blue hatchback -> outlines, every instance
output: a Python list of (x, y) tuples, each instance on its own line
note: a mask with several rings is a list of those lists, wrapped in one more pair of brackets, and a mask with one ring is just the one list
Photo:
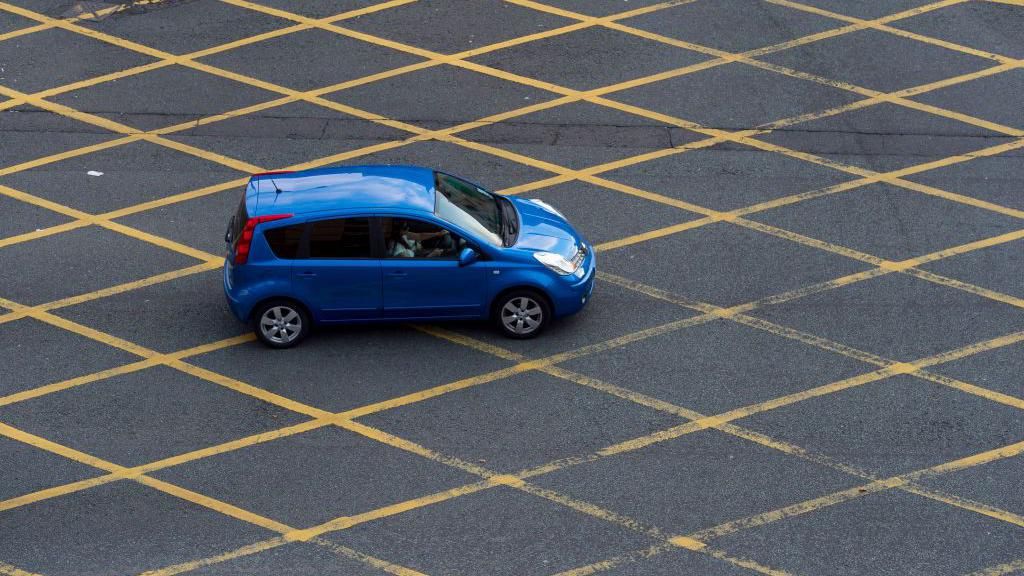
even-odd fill
[(252, 323), (258, 337), (270, 347), (283, 348), (297, 344), (315, 324), (455, 319), (492, 319), (501, 332), (512, 338), (530, 338), (539, 334), (552, 319), (579, 312), (589, 299), (596, 274), (593, 249), (556, 209), (541, 201), (502, 196), (451, 175), (424, 168), (399, 166), (355, 166), (253, 175), (227, 231), (228, 253), (224, 268), (224, 287), (231, 310), (240, 320)]

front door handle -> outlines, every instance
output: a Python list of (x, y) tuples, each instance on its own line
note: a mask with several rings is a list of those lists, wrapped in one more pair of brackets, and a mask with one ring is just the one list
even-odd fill
[(401, 271), (392, 271), (387, 273), (387, 276), (396, 278), (405, 277), (408, 275), (407, 272)]
[(304, 278), (312, 278), (316, 276), (316, 273), (311, 271), (303, 271), (305, 272), (301, 272), (297, 273), (297, 276)]

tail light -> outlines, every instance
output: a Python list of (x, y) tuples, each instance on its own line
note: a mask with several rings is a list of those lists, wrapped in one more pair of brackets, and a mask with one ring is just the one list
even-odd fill
[(275, 215), (266, 215), (247, 219), (236, 244), (234, 256), (234, 264), (239, 265), (244, 264), (247, 262), (256, 225), (266, 222), (290, 218), (293, 214), (277, 214)]

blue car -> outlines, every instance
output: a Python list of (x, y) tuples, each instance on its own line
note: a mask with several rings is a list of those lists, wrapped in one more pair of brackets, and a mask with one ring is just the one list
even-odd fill
[(595, 252), (559, 211), (543, 202), (498, 195), (452, 175), (420, 167), (394, 166), (352, 166), (253, 175), (226, 233), (228, 248), (224, 269), (224, 288), (231, 311), (242, 321), (251, 323), (259, 339), (272, 348), (287, 348), (301, 341), (314, 325), (392, 321), (430, 321), (456, 319), (491, 319), (506, 336), (519, 339), (537, 337), (552, 319), (580, 312), (591, 295), (595, 274)]

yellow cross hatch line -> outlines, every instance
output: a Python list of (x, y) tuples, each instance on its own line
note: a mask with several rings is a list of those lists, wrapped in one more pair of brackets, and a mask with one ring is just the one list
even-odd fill
[[(334, 102), (327, 101), (325, 105), (322, 101), (316, 101), (316, 104), (320, 104), (324, 106), (337, 106), (339, 105), (334, 105)], [(304, 21), (302, 22), (307, 22), (305, 21), (310, 19), (309, 18), (305, 18), (302, 16), (295, 16), (299, 19)], [(605, 18), (601, 18), (602, 20), (606, 20), (617, 17), (618, 16), (606, 16)], [(458, 54), (454, 56), (449, 56), (452, 57), (465, 57), (465, 55), (462, 55)], [(325, 25), (325, 28), (333, 30), (337, 27), (330, 27)], [(664, 5), (657, 5), (657, 7), (664, 7)], [(333, 18), (326, 18), (324, 19), (331, 20), (335, 18)], [(322, 20), (316, 20), (316, 22), (322, 22)], [(630, 12), (637, 12), (637, 10), (634, 10)], [(282, 88), (283, 90), (287, 90), (288, 89)], [(493, 46), (498, 46), (497, 44)], [(907, 17), (905, 16), (900, 16), (903, 17)], [(479, 53), (479, 50), (476, 52)], [(616, 88), (619, 89), (623, 89), (621, 88)], [(913, 13), (917, 13), (919, 12), (915, 12)], [(591, 23), (589, 24), (593, 24), (595, 23)], [(602, 24), (604, 23), (600, 23), (598, 24)], [(965, 78), (966, 82), (967, 78)], [(914, 11), (909, 11), (912, 12)]]
[[(1007, 209), (958, 195), (908, 182), (898, 179), (887, 178), (883, 177), (869, 176), (865, 179), (865, 183), (869, 183), (873, 181), (885, 181), (897, 185), (909, 185), (914, 189), (928, 193), (936, 194), (951, 200), (957, 201), (961, 201), (989, 209), (994, 209), (1005, 213), (1011, 211)], [(557, 167), (548, 163), (531, 162), (531, 159), (508, 154), (498, 149), (481, 145), (474, 145), (461, 139), (449, 137), (445, 139), (454, 143), (471, 147), (489, 153), (495, 154), (542, 168), (550, 170), (553, 169), (557, 171), (560, 167)], [(601, 185), (605, 185), (623, 192), (630, 193), (651, 199), (664, 201), (666, 198), (655, 195), (626, 187), (626, 189), (616, 183), (611, 183), (602, 179), (593, 179), (581, 178)], [(716, 137), (727, 139), (732, 139), (761, 147), (768, 146), (760, 141), (746, 138), (747, 134), (742, 134), (743, 138), (741, 139), (738, 134), (729, 135), (723, 132)], [(661, 235), (687, 229), (717, 220), (704, 220), (697, 223), (681, 225), (662, 230)], [(809, 155), (803, 155), (789, 151), (777, 146), (771, 146), (771, 150), (789, 154), (804, 160), (823, 162), (819, 159), (809, 158)], [(47, 231), (38, 231), (23, 236), (17, 239), (8, 239), (7, 242), (12, 243), (16, 241), (32, 239), (47, 235)], [(66, 231), (81, 226), (75, 223), (71, 223), (58, 227), (54, 227), (53, 232), (59, 232)], [(860, 169), (852, 169), (848, 167), (840, 167), (841, 169), (850, 170), (858, 174), (871, 174), (870, 171), (864, 171)], [(657, 233), (652, 233), (633, 239), (640, 240), (645, 240), (660, 235)], [(228, 186), (216, 186), (206, 189), (212, 192), (218, 191), (226, 188)], [(189, 152), (201, 155), (202, 151), (189, 147)], [(1021, 145), (1021, 142), (1009, 144), (1008, 149)], [(684, 121), (677, 121), (677, 123), (681, 123), (693, 128), (692, 123), (688, 123)], [(242, 180), (238, 180), (230, 182), (231, 186), (240, 184)], [(225, 159), (221, 158), (222, 162), (227, 162), (233, 164), (237, 167), (231, 159)], [(350, 157), (356, 155), (351, 153), (347, 153), (341, 156)], [(562, 168), (560, 172), (567, 173), (573, 172)], [(693, 205), (679, 207), (695, 209)], [(709, 145), (716, 142), (713, 140), (706, 141)], [(936, 163), (933, 167), (938, 167), (945, 164)], [(419, 133), (424, 134), (424, 130), (416, 129)], [(959, 160), (946, 159), (951, 163)], [(731, 216), (725, 216), (724, 219), (731, 220)], [(407, 140), (401, 144), (408, 143), (413, 140)], [(678, 202), (669, 202), (674, 205), (678, 205)], [(116, 229), (112, 225), (106, 227)], [(460, 128), (458, 126), (454, 129), (449, 129), (449, 131)], [(5, 192), (1, 188), (0, 193)], [(24, 199), (25, 195), (18, 199)], [(193, 197), (188, 194), (184, 196)], [(316, 103), (320, 103), (319, 98)], [(312, 164), (317, 164), (320, 162), (315, 162)], [(831, 165), (831, 163), (826, 163), (826, 165)], [(258, 169), (258, 167), (252, 167), (251, 168)], [(700, 207), (696, 207), (699, 212)], [(128, 213), (122, 211), (121, 214)], [(431, 136), (428, 133), (426, 137)], [(160, 205), (155, 203), (152, 205)], [(328, 101), (328, 104), (333, 104)]]
[[(128, 469), (0, 423), (0, 434), (106, 471), (105, 475), (1, 501), (2, 511), (126, 478), (276, 532), (281, 536), (212, 557), (161, 569), (147, 574), (176, 574), (299, 541), (307, 541), (393, 574), (419, 573), (321, 539), (322, 534), (499, 486), (517, 489), (657, 538), (661, 543), (638, 552), (646, 557), (681, 546), (767, 575), (784, 572), (710, 548), (704, 540), (843, 502), (880, 490), (899, 489), (1020, 526), (1023, 520), (1013, 513), (919, 486), (915, 481), (1022, 454), (1022, 442), (899, 476), (879, 479), (853, 467), (733, 425), (732, 420), (904, 373), (1024, 410), (1024, 400), (930, 372), (925, 368), (1024, 341), (1024, 332), (1013, 333), (910, 362), (891, 360), (746, 315), (753, 309), (897, 272), (1024, 308), (1024, 300), (919, 269), (925, 263), (1021, 239), (1023, 229), (900, 262), (894, 262), (742, 218), (762, 210), (880, 182), (1021, 218), (1024, 212), (909, 181), (902, 177), (1024, 147), (1024, 131), (907, 99), (922, 93), (1020, 68), (1023, 61), (891, 27), (892, 22), (961, 3), (966, 0), (945, 0), (872, 20), (855, 18), (786, 0), (767, 1), (844, 22), (843, 26), (737, 55), (661, 36), (622, 24), (618, 21), (683, 3), (671, 1), (596, 19), (529, 0), (506, 0), (514, 4), (576, 20), (573, 24), (455, 54), (445, 55), (345, 28), (336, 22), (414, 1), (397, 0), (316, 20), (240, 0), (222, 1), (295, 22), (287, 27), (180, 56), (79, 26), (76, 19), (57, 20), (0, 1), (0, 9), (35, 20), (40, 24), (0, 35), (0, 42), (46, 29), (60, 28), (156, 58), (152, 63), (28, 95), (2, 86), (0, 93), (12, 99), (0, 104), (0, 110), (27, 103), (122, 135), (118, 138), (0, 169), (0, 176), (143, 140), (250, 173), (260, 167), (163, 137), (191, 126), (222, 121), (300, 100), (409, 132), (408, 138), (308, 161), (294, 168), (318, 166), (434, 138), (550, 172), (555, 175), (505, 191), (518, 193), (576, 179), (700, 214), (702, 218), (604, 244), (601, 249), (610, 250), (720, 221), (727, 222), (872, 264), (869, 270), (726, 309), (694, 301), (604, 273), (601, 279), (698, 311), (699, 315), (536, 360), (434, 327), (418, 327), (429, 334), (514, 362), (514, 366), (334, 414), (184, 362), (187, 357), (252, 341), (250, 334), (165, 355), (52, 314), (50, 310), (117, 294), (219, 267), (220, 257), (113, 222), (115, 218), (241, 186), (242, 178), (94, 216), (5, 186), (0, 194), (72, 217), (72, 222), (0, 240), (0, 248), (94, 224), (201, 260), (201, 264), (32, 307), (1, 299), (0, 323), (28, 317), (141, 356), (137, 362), (2, 397), (1, 406), (162, 364), (310, 417), (302, 423)], [(526, 479), (599, 458), (609, 457), (709, 427), (871, 480), (854, 492), (844, 491), (685, 535), (669, 535), (619, 514), (533, 485)], [(356, 422), (354, 418), (410, 404), (533, 369), (680, 417), (683, 424), (587, 454), (555, 461), (514, 475), (499, 474)], [(329, 425), (339, 426), (382, 443), (481, 476), (479, 482), (299, 530), (212, 498), (145, 476), (149, 472)], [(879, 368), (861, 375), (710, 417), (566, 370), (556, 364), (720, 318), (724, 318), (858, 359)], [(886, 102), (1002, 133), (1014, 141), (884, 174), (773, 145), (755, 137), (780, 128)], [(854, 174), (860, 179), (728, 212), (720, 212), (601, 178), (601, 172), (731, 141)], [(840, 88), (866, 97), (860, 101), (735, 132), (722, 131), (604, 97), (618, 91), (691, 73), (736, 61), (779, 74)], [(582, 100), (707, 135), (704, 140), (576, 171), (456, 136), (461, 131)], [(464, 60), (480, 54), (591, 27), (598, 26), (712, 56), (708, 61), (589, 91), (579, 91), (506, 72)], [(561, 97), (442, 130), (429, 130), (323, 99), (324, 95), (444, 63), (552, 92)], [(45, 100), (51, 96), (171, 65), (180, 65), (280, 94), (275, 100), (147, 132)], [(888, 94), (762, 62), (756, 57), (868, 28), (994, 61), (993, 67)], [(425, 58), (423, 62), (309, 91), (298, 91), (200, 63), (195, 59), (313, 27)], [(589, 574), (617, 566), (627, 554), (566, 573)], [(1020, 569), (1019, 562), (992, 567), (977, 574), (1004, 574)], [(0, 574), (32, 575), (1, 562)]]
[[(186, 456), (167, 459), (161, 463), (142, 466), (135, 469), (111, 469), (102, 462), (89, 460), (119, 477), (135, 477), (143, 473), (258, 442), (267, 441), (308, 430), (321, 425), (334, 424), (408, 451), (445, 463), (466, 466), (480, 473), (480, 468), (442, 457), (424, 448), (353, 422), (351, 418), (434, 396), (435, 392), (427, 391), (404, 397), (335, 415), (331, 415), (273, 395), (269, 397), (257, 396), (319, 419), (295, 426), (289, 430), (262, 434), (217, 447), (201, 450)], [(731, 420), (752, 414), (751, 408), (761, 411), (774, 408), (825, 393), (830, 393), (896, 373), (909, 373), (918, 371), (914, 364), (905, 368), (898, 364), (873, 373), (867, 378), (850, 379), (815, 390), (811, 393), (800, 393), (744, 409), (731, 411), (723, 415), (703, 418), (651, 435), (609, 447), (588, 458), (564, 460), (521, 473), (520, 478), (532, 477), (600, 457), (606, 457), (639, 448), (711, 426), (717, 427), (725, 425)], [(969, 352), (957, 351), (922, 360), (915, 364), (927, 364), (941, 359), (956, 358), (1024, 340), (1024, 333), (969, 346)], [(28, 436), (10, 427), (0, 428), (1, 433), (80, 460), (92, 457), (55, 445), (37, 437)], [(37, 501), (43, 497), (53, 497), (67, 492), (56, 489), (50, 489), (36, 495), (28, 495), (0, 505), (0, 509)], [(519, 358), (488, 345), (469, 344), (470, 340), (463, 336), (452, 340), (508, 358)], [(328, 526), (300, 531), (303, 538), (319, 535), (324, 530), (338, 529), (339, 524), (336, 520)], [(69, 485), (72, 491), (87, 488), (106, 481), (101, 478)], [(254, 390), (243, 383), (228, 382), (228, 386), (244, 393), (250, 393)], [(542, 361), (523, 361), (519, 365), (529, 365), (544, 369), (550, 367), (553, 363)], [(1003, 512), (976, 506), (968, 509), (985, 512), (994, 517), (1006, 516)], [(221, 383), (219, 375), (203, 370), (197, 376)], [(4, 300), (0, 304), (16, 310), (25, 308), (16, 303)], [(459, 387), (444, 384), (439, 389), (450, 391)], [(570, 353), (556, 356), (563, 361), (575, 355)], [(352, 519), (339, 522), (344, 527), (352, 527)], [(959, 504), (955, 499), (945, 498), (943, 502)], [(502, 480), (499, 485), (508, 485), (517, 483)], [(210, 347), (206, 346), (192, 350), (197, 353)], [(621, 344), (632, 340), (620, 339)], [(405, 511), (400, 506), (394, 510)], [(565, 375), (556, 371), (553, 375)], [(484, 381), (491, 381), (497, 378), (488, 378)], [(198, 496), (186, 492), (186, 496)], [(432, 333), (442, 335), (435, 329)], [(233, 509), (238, 514), (244, 513)], [(471, 385), (479, 383), (474, 380)]]

